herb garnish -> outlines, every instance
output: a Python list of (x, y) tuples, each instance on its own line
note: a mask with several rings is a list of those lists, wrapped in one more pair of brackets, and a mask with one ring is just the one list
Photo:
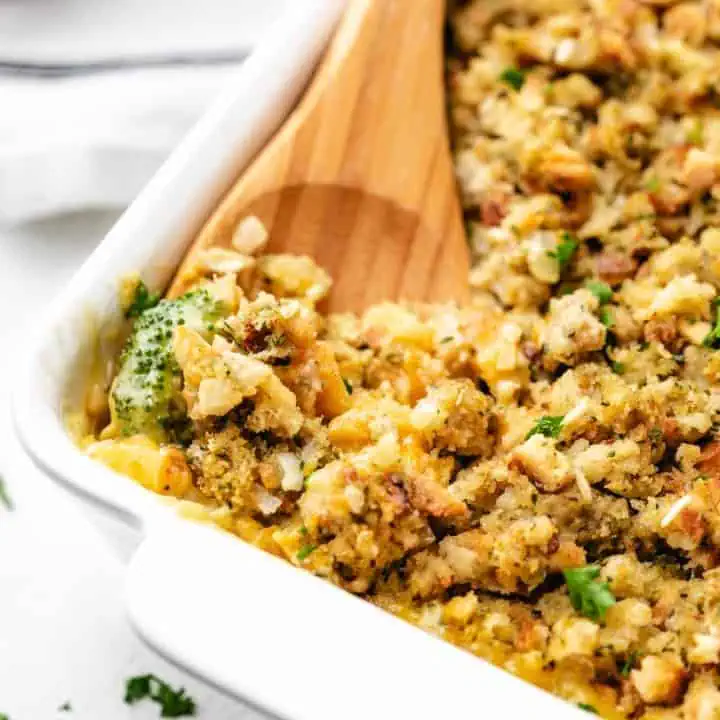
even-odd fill
[(134, 297), (132, 302), (125, 312), (126, 318), (135, 318), (140, 316), (144, 311), (156, 306), (162, 297), (159, 293), (151, 293), (143, 281), (140, 281), (136, 287)]
[(301, 547), (297, 553), (296, 557), (299, 562), (303, 562), (313, 552), (317, 549), (317, 546), (312, 544), (306, 544)]
[(625, 370), (626, 369), (624, 364), (620, 362), (614, 361), (613, 361), (611, 365), (613, 372), (619, 375), (620, 375), (624, 374)]
[(613, 327), (615, 323), (613, 316), (609, 309), (605, 307), (600, 309), (599, 318), (603, 325), (608, 329)]
[(176, 690), (152, 674), (129, 678), (126, 683), (125, 703), (132, 704), (147, 698), (157, 703), (161, 708), (161, 717), (178, 717), (195, 715), (196, 706), (194, 700), (186, 695), (184, 687)]
[(596, 580), (600, 573), (600, 567), (591, 565), (586, 567), (564, 570), (563, 572), (568, 588), (570, 599), (574, 608), (590, 619), (602, 622), (609, 607), (615, 604), (616, 600), (611, 591), (607, 582)]
[(524, 85), (526, 78), (524, 72), (514, 67), (508, 67), (500, 74), (499, 79), (511, 87), (516, 91), (519, 91)]
[(589, 704), (585, 703), (577, 703), (577, 706), (581, 709), (590, 713), (597, 714), (599, 714), (597, 709), (593, 706)]
[(652, 193), (659, 191), (660, 187), (660, 182), (657, 177), (653, 177), (648, 180), (645, 185), (646, 190)]
[(660, 427), (652, 427), (648, 432), (648, 437), (654, 442), (659, 442), (663, 437), (663, 433)]
[(716, 318), (715, 325), (703, 340), (703, 345), (708, 348), (717, 349), (720, 347), (720, 298), (715, 298), (712, 303), (716, 308)]
[[(12, 511), (14, 507), (13, 503), (7, 491), (4, 479), (2, 475), (0, 475), (0, 504), (4, 506), (8, 511)], [(2, 716), (0, 716), (0, 720), (2, 720)]]
[(558, 262), (561, 271), (569, 264), (579, 245), (576, 239), (568, 232), (564, 232), (561, 241), (557, 246), (555, 250), (547, 252), (549, 256), (555, 258)]
[(687, 133), (686, 137), (688, 142), (694, 145), (699, 146), (703, 144), (704, 140), (703, 123), (699, 118), (696, 118), (692, 126)]
[(628, 677), (632, 669), (636, 663), (638, 657), (638, 653), (636, 651), (632, 651), (627, 657), (619, 673), (624, 677)]
[(352, 394), (353, 392), (353, 387), (352, 385), (346, 378), (342, 377), (342, 380), (346, 390), (348, 394)]
[(557, 438), (560, 433), (564, 416), (544, 416), (538, 419), (533, 427), (528, 433), (526, 437), (526, 440), (537, 434), (543, 435), (546, 437)]
[(607, 284), (601, 281), (590, 280), (586, 282), (586, 287), (599, 301), (601, 305), (608, 303), (612, 300), (613, 292), (612, 288)]

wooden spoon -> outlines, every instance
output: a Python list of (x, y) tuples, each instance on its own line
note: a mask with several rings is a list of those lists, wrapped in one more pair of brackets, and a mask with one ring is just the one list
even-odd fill
[(271, 233), (267, 251), (310, 255), (330, 273), (335, 283), (326, 308), (331, 311), (359, 311), (381, 300), (464, 301), (468, 293), (468, 254), (450, 154), (445, 111), (443, 33), (445, 17), (444, 0), (350, 0), (344, 19), (306, 94), (283, 126), (235, 184), (200, 231), (169, 290), (171, 297), (182, 293), (189, 285), (198, 253), (211, 246), (228, 246), (239, 221), (252, 214), (260, 218)]

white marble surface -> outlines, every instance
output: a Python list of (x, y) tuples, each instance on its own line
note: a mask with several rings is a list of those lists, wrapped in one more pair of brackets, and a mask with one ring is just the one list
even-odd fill
[(233, 53), (240, 48), (250, 48), (277, 12), (278, 0), (69, 0), (0, 0), (0, 57), (5, 60), (24, 62), (69, 64), (116, 58), (149, 58), (170, 55)]
[[(103, 235), (114, 219), (114, 213), (94, 213), (45, 221), (14, 230), (0, 230), (0, 372), (4, 381), (0, 386), (0, 466), (15, 506), (13, 513), (0, 509), (0, 711), (13, 720), (56, 720), (67, 716), (81, 720), (145, 720), (159, 717), (158, 707), (150, 703), (128, 708), (123, 702), (124, 682), (127, 677), (152, 672), (171, 683), (185, 686), (198, 703), (198, 717), (210, 720), (258, 720), (264, 716), (228, 698), (170, 666), (143, 646), (128, 624), (123, 608), (123, 563), (99, 534), (83, 507), (35, 470), (23, 455), (10, 431), (8, 404), (14, 365), (22, 360), (23, 339), (44, 308)], [(72, 716), (56, 710), (67, 699), (73, 706)]]
[(246, 54), (271, 30), (272, 24), (291, 0), (99, 0), (0, 0), (0, 223), (8, 224), (57, 214), (128, 204), (205, 108), (232, 79)]

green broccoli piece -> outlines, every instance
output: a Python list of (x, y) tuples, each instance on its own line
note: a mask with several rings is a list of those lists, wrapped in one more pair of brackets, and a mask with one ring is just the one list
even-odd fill
[(161, 295), (158, 293), (151, 293), (148, 289), (144, 282), (141, 279), (136, 286), (133, 299), (125, 314), (127, 318), (137, 318), (146, 310), (156, 306), (161, 301)]
[(172, 351), (172, 340), (175, 329), (181, 325), (205, 334), (211, 329), (213, 324), (226, 313), (224, 307), (210, 296), (205, 289), (190, 292), (177, 299), (164, 300), (140, 313), (121, 354), (119, 370), (111, 390), (111, 403), (112, 421), (124, 435), (144, 434), (158, 441), (180, 441), (187, 424), (186, 409), (181, 393), (181, 373)]

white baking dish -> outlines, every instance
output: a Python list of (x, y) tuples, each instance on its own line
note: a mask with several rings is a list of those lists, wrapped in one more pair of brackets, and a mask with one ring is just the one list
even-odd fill
[(170, 505), (131, 481), (90, 460), (75, 448), (65, 430), (63, 411), (81, 383), (94, 349), (90, 330), (118, 323), (117, 289), (120, 277), (138, 269), (154, 287), (167, 283), (191, 236), (229, 184), (285, 116), (305, 84), (344, 5), (344, 0), (294, 0), (292, 9), (238, 75), (234, 84), (175, 152), (54, 304), (38, 335), (14, 395), (14, 418), (22, 443), (37, 465), (67, 488), (137, 529), (142, 539), (128, 566), (127, 600), (130, 617), (141, 636), (164, 656), (230, 693), (285, 717), (300, 720), (366, 720), (370, 718), (429, 720), (470, 717), (559, 719), (578, 715), (572, 707), (322, 581), (213, 528), (180, 518)]

